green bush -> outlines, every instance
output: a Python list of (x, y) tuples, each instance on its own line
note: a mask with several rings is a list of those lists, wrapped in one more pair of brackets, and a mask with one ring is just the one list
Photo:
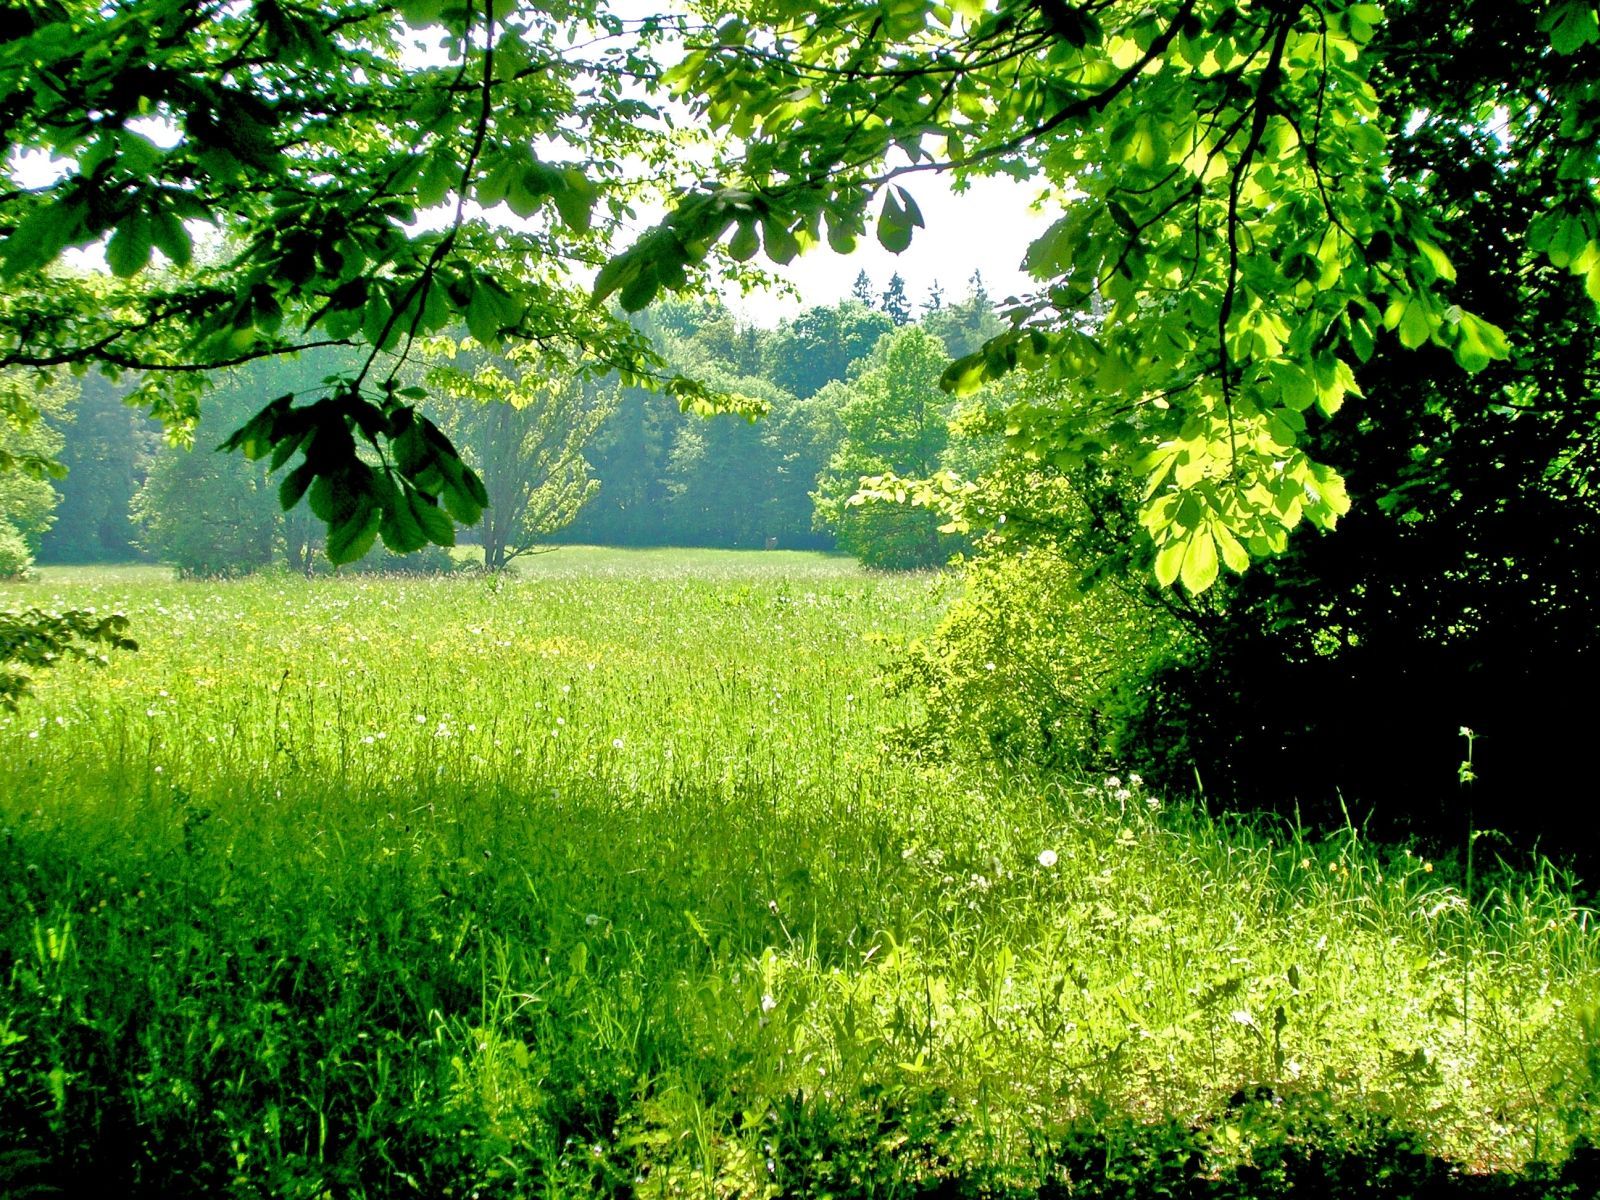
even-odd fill
[(19, 531), (7, 520), (0, 518), (0, 580), (18, 580), (26, 578), (30, 573), (34, 560), (32, 552)]
[(985, 554), (967, 564), (966, 589), (931, 639), (914, 643), (897, 670), (897, 684), (924, 695), (927, 713), (920, 724), (902, 731), (903, 742), (919, 752), (942, 755), (960, 746), (998, 757), (1053, 766), (1092, 767), (1117, 762), (1125, 707), (1151, 672), (1178, 653), (1186, 637), (1177, 620), (1121, 578), (1084, 579), (1082, 571), (1053, 548), (1039, 544), (1017, 554)]

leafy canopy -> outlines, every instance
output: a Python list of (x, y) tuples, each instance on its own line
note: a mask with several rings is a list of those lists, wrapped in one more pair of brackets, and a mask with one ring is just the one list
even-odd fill
[[(1028, 253), (1040, 289), (1010, 308), (1010, 328), (949, 368), (945, 386), (964, 394), (1020, 366), (1042, 370), (1058, 386), (1049, 402), (1018, 404), (1008, 425), (1015, 452), (1063, 469), (1090, 456), (1129, 463), (1144, 475), (1141, 522), (1157, 546), (1156, 576), (1197, 590), (1277, 549), (1300, 522), (1330, 527), (1349, 505), (1339, 473), (1305, 453), (1307, 430), (1358, 394), (1353, 370), (1384, 338), (1443, 347), (1470, 373), (1512, 352), (1503, 331), (1453, 299), (1454, 268), (1427, 183), (1390, 172), (1390, 138), (1416, 114), (1371, 83), (1383, 64), (1384, 7), (1347, 0), (846, 0), (718, 6), (708, 19), (618, 16), (594, 0), (535, 9), (500, 0), (241, 4), (70, 0), (8, 8), (0, 42), (0, 152), (50, 154), (59, 174), (0, 193), (0, 366), (95, 365), (146, 372), (145, 402), (179, 429), (193, 419), (200, 371), (322, 343), (358, 346), (365, 364), (310, 396), (283, 397), (227, 443), (291, 471), (284, 499), (310, 498), (336, 560), (357, 556), (380, 537), (394, 549), (444, 539), (485, 505), (483, 485), (398, 380), (413, 339), (463, 323), (480, 344), (584, 345), (576, 370), (656, 379), (686, 406), (712, 402), (704, 388), (662, 371), (640, 338), (583, 295), (568, 267), (599, 267), (592, 296), (634, 310), (697, 279), (707, 257), (785, 264), (814, 242), (847, 252), (866, 236), (903, 252), (924, 222), (913, 192), (919, 172), (1029, 178), (1063, 215)], [(1506, 6), (1537, 54), (1525, 79), (1470, 115), (1485, 130), (1508, 108), (1546, 112), (1560, 182), (1527, 242), (1600, 299), (1596, 12), (1593, 0), (1540, 0)], [(610, 235), (642, 185), (678, 184), (691, 175), (666, 219), (618, 255)], [(662, 85), (724, 140), (687, 155), (682, 123), (647, 94)], [(49, 272), (68, 248), (102, 243), (113, 279)], [(1424, 7), (1448, 30), (1456, 8), (1434, 0)]]
[(615, 388), (602, 393), (579, 382), (546, 373), (531, 346), (514, 347), (499, 359), (489, 359), (470, 341), (462, 345), (448, 338), (436, 340), (427, 377), (430, 388), (441, 401), (445, 426), (477, 466), (490, 500), (480, 532), (486, 570), (504, 570), (514, 559), (533, 552), (539, 542), (570, 523), (601, 486), (591, 475), (584, 448), (617, 404)]
[[(672, 161), (678, 139), (636, 91), (656, 70), (648, 55), (666, 27), (657, 19), (623, 20), (588, 2), (526, 9), (496, 0), (470, 6), (447, 0), (210, 3), (164, 0), (94, 4), (74, 0), (9, 6), (0, 20), (0, 148), (17, 184), (0, 192), (0, 367), (78, 366), (144, 373), (139, 399), (180, 433), (192, 426), (204, 372), (317, 346), (354, 346), (361, 364), (313, 391), (276, 399), (225, 444), (284, 468), (283, 501), (305, 499), (328, 525), (327, 552), (336, 563), (361, 556), (379, 536), (396, 551), (454, 540), (452, 521), (475, 522), (489, 499), (480, 479), (415, 403), (424, 393), (400, 384), (413, 339), (463, 326), (485, 346), (519, 341), (586, 349), (567, 370), (656, 380), (687, 404), (707, 400), (689, 381), (664, 377), (642, 339), (588, 299), (571, 273), (605, 257), (609, 229), (640, 185)], [(101, 244), (110, 275), (59, 270), (64, 251)]]
[[(1015, 452), (1062, 470), (1094, 457), (1126, 463), (1142, 474), (1141, 523), (1155, 543), (1157, 579), (1200, 591), (1257, 556), (1281, 551), (1297, 524), (1331, 527), (1350, 505), (1341, 475), (1306, 452), (1308, 429), (1360, 394), (1353, 371), (1387, 337), (1410, 349), (1433, 343), (1471, 373), (1512, 353), (1502, 329), (1454, 302), (1455, 272), (1427, 181), (1394, 176), (1389, 142), (1417, 113), (1391, 92), (1385, 105), (1371, 80), (1383, 64), (1383, 6), (1339, 0), (1101, 0), (1079, 4), (920, 0), (815, 5), (781, 0), (742, 9), (698, 41), (667, 76), (678, 97), (737, 146), (717, 161), (715, 181), (684, 197), (666, 221), (600, 272), (596, 292), (636, 308), (725, 235), (736, 259), (764, 251), (777, 264), (823, 239), (843, 253), (868, 234), (898, 253), (923, 223), (912, 191), (917, 173), (952, 170), (958, 180), (997, 172), (1031, 180), (1064, 215), (1031, 246), (1026, 264), (1041, 287), (1010, 307), (1011, 327), (950, 367), (944, 385), (964, 395), (1020, 366), (1042, 370), (1056, 386), (1049, 401), (1017, 404), (1007, 428)], [(1600, 302), (1596, 14), (1591, 0), (1551, 0), (1510, 6), (1525, 38), (1542, 48), (1515, 86), (1479, 104), (1467, 119), (1489, 131), (1513, 105), (1543, 113), (1561, 184), (1527, 238), (1554, 266), (1577, 273)], [(1435, 21), (1448, 31), (1456, 6), (1423, 2)]]

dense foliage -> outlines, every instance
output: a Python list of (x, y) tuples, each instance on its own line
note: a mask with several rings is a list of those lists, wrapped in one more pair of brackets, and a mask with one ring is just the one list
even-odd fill
[[(1202, 786), (1212, 798), (1322, 821), (1357, 820), (1460, 838), (1474, 821), (1556, 849), (1594, 854), (1593, 829), (1573, 816), (1566, 798), (1588, 786), (1581, 761), (1556, 749), (1583, 739), (1589, 715), (1567, 697), (1600, 648), (1592, 615), (1600, 595), (1600, 509), (1594, 466), (1600, 384), (1600, 326), (1582, 281), (1540, 248), (1573, 172), (1572, 147), (1556, 134), (1559, 106), (1497, 107), (1548, 60), (1549, 49), (1525, 35), (1526, 8), (1482, 2), (1463, 12), (1454, 55), (1441, 56), (1429, 5), (1395, 5), (1373, 44), (1385, 65), (1373, 78), (1382, 107), (1414, 114), (1390, 140), (1395, 186), (1426, 192), (1438, 206), (1460, 301), (1507, 331), (1514, 354), (1469, 375), (1456, 370), (1443, 347), (1379, 343), (1355, 377), (1365, 396), (1359, 410), (1311, 427), (1302, 437), (1311, 456), (1338, 469), (1356, 503), (1337, 536), (1299, 536), (1259, 568), (1193, 604), (1140, 587), (1151, 551), (1133, 530), (1140, 496), (1137, 474), (1009, 463), (980, 494), (992, 510), (1009, 514), (1008, 545), (971, 576), (973, 595), (933, 643), (924, 669), (938, 668), (930, 733), (1038, 759), (1112, 762), (1137, 768), (1165, 788)], [(1078, 612), (1112, 581), (1173, 631), (1159, 656), (1121, 655), (1063, 685), (1060, 669), (1107, 636), (1100, 618)], [(1463, 726), (1475, 731), (1476, 783), (1465, 793), (1455, 784)], [(980, 667), (997, 660), (999, 679), (1052, 681), (1049, 687), (996, 688)], [(1067, 742), (1018, 739), (1015, 728), (1072, 731)], [(990, 646), (994, 630), (1009, 621), (1021, 628), (1004, 646)]]
[[(998, 323), (985, 297), (975, 295), (932, 313), (902, 333), (919, 347), (915, 388), (885, 391), (879, 385), (897, 370), (868, 369), (868, 356), (893, 326), (883, 314), (853, 303), (815, 308), (771, 330), (744, 325), (720, 304), (666, 303), (639, 324), (663, 361), (765, 409), (757, 422), (683, 413), (673, 400), (647, 388), (553, 372), (531, 347), (491, 360), (471, 343), (431, 342), (416, 375), (430, 386), (437, 421), (481, 476), (492, 505), (464, 539), (483, 547), (484, 564), (496, 570), (538, 545), (558, 541), (627, 545), (835, 547), (834, 535), (817, 525), (815, 491), (826, 473), (826, 507), (844, 512), (863, 475), (891, 469), (914, 475), (949, 463), (944, 415), (952, 405), (935, 383), (945, 360)], [(279, 512), (279, 487), (258, 464), (210, 451), (250, 415), (262, 394), (316, 394), (350, 362), (348, 357), (325, 349), (278, 361), (259, 361), (218, 375), (191, 449), (165, 446), (126, 404), (131, 390), (92, 375), (63, 432), (62, 526), (42, 547), (44, 562), (126, 561), (145, 553), (195, 575), (241, 574), (277, 563), (308, 571), (319, 554), (321, 531), (304, 511)], [(932, 533), (943, 518), (877, 505), (847, 510), (853, 532), (839, 545), (880, 566), (942, 564), (960, 542)], [(430, 553), (407, 560), (379, 552), (371, 561), (380, 570), (436, 569), (450, 560)], [(776, 384), (802, 362), (822, 387), (798, 398)], [(920, 550), (908, 559), (885, 543), (910, 522), (923, 530)], [(860, 331), (822, 355), (819, 331), (843, 326)], [(869, 428), (879, 419), (917, 432), (898, 436)], [(971, 444), (958, 438), (961, 466), (970, 465)]]
[(61, 427), (69, 418), (72, 388), (62, 380), (46, 372), (0, 372), (0, 578), (13, 579), (26, 576), (43, 535), (52, 527), (60, 497), (51, 480), (62, 472), (56, 460), (64, 443)]
[(125, 403), (130, 388), (113, 383), (95, 372), (77, 380), (81, 394), (71, 408), (72, 421), (62, 429), (63, 446), (56, 458), (65, 472), (53, 485), (62, 497), (52, 526), (40, 540), (39, 557), (45, 562), (125, 562), (137, 557), (136, 532), (131, 515), (132, 502), (162, 444), (160, 426)]
[[(852, 246), (876, 204), (879, 241), (904, 249), (923, 220), (911, 193), (917, 171), (1006, 172), (1034, 178), (1068, 209), (1028, 254), (1043, 290), (1011, 313), (1014, 327), (950, 369), (945, 382), (962, 393), (1022, 365), (1045, 369), (1058, 386), (1047, 402), (1018, 405), (1010, 425), (1015, 450), (1064, 469), (1093, 456), (1139, 476), (1141, 525), (1156, 547), (1155, 576), (1197, 592), (1284, 545), (1301, 521), (1327, 528), (1349, 508), (1342, 476), (1307, 453), (1309, 432), (1359, 392), (1353, 369), (1391, 339), (1408, 349), (1434, 344), (1472, 373), (1510, 354), (1503, 329), (1455, 301), (1448, 201), (1420, 178), (1396, 174), (1393, 140), (1417, 115), (1410, 93), (1384, 86), (1385, 74), (1407, 67), (1404, 46), (1373, 40), (1385, 14), (1377, 4), (1172, 0), (1151, 4), (949, 6), (931, 2), (893, 6), (781, 4), (723, 23), (668, 74), (677, 94), (737, 143), (718, 164), (721, 188), (686, 197), (666, 223), (600, 273), (598, 291), (640, 305), (703, 244), (732, 232), (729, 251), (786, 262), (802, 239)], [(1560, 186), (1547, 195), (1523, 245), (1600, 296), (1600, 208), (1594, 99), (1600, 32), (1589, 0), (1481, 6), (1483, 18), (1509, 27), (1530, 50), (1474, 100), (1464, 118), (1489, 137), (1498, 106), (1536, 114)], [(1456, 6), (1421, 3), (1419, 29), (1476, 29)]]
[[(1455, 372), (1434, 346), (1410, 355), (1381, 347), (1358, 376), (1368, 397), (1358, 418), (1319, 429), (1313, 445), (1350, 480), (1356, 506), (1339, 537), (1301, 539), (1259, 575), (1244, 578), (1191, 654), (1156, 680), (1147, 748), (1168, 755), (1180, 736), (1190, 757), (1228, 790), (1264, 804), (1292, 764), (1306, 810), (1338, 811), (1334, 788), (1389, 817), (1408, 813), (1422, 826), (1459, 831), (1470, 819), (1566, 849), (1597, 849), (1593, 835), (1559, 798), (1586, 787), (1586, 773), (1572, 757), (1540, 748), (1577, 744), (1586, 736), (1587, 714), (1566, 699), (1600, 654), (1593, 613), (1600, 602), (1600, 493), (1595, 444), (1600, 428), (1600, 321), (1580, 281), (1537, 249), (1574, 182), (1572, 152), (1556, 128), (1561, 110), (1548, 104), (1506, 110), (1505, 101), (1549, 54), (1525, 35), (1524, 16), (1509, 6), (1479, 3), (1464, 9), (1451, 56), (1436, 54), (1436, 34), (1422, 5), (1398, 5), (1378, 36), (1390, 68), (1378, 76), (1379, 95), (1415, 106), (1418, 116), (1394, 138), (1393, 172), (1430, 195), (1446, 217), (1442, 230), (1457, 262), (1457, 295), (1506, 330), (1515, 353), (1471, 378)], [(1477, 733), (1478, 782), (1468, 798), (1447, 784), (1462, 753), (1460, 726)], [(1322, 698), (1315, 712), (1286, 720), (1275, 697), (1298, 692)]]
[[(48, 152), (55, 166), (0, 195), (0, 272), (10, 282), (0, 312), (0, 367), (86, 364), (141, 373), (139, 399), (178, 430), (193, 423), (203, 369), (233, 366), (309, 347), (349, 347), (355, 356), (337, 378), (311, 394), (287, 394), (242, 429), (232, 446), (289, 471), (283, 499), (306, 499), (327, 530), (326, 551), (336, 563), (358, 558), (380, 536), (393, 551), (453, 541), (453, 521), (474, 522), (488, 497), (434, 422), (418, 412), (403, 377), (414, 338), (463, 323), (486, 346), (506, 339), (585, 348), (570, 369), (655, 377), (657, 362), (626, 325), (587, 302), (563, 265), (603, 255), (611, 222), (634, 193), (620, 176), (670, 165), (678, 137), (627, 89), (653, 72), (647, 54), (663, 30), (657, 21), (622, 21), (583, 6), (563, 12), (363, 3), (326, 10), (276, 2), (202, 8), (166, 1), (103, 8), (90, 5), (8, 7), (0, 60), (0, 153), (20, 172), (29, 153)], [(102, 241), (113, 279), (54, 270), (65, 248)], [(702, 396), (688, 381), (661, 381), (687, 401)], [(501, 205), (524, 221), (514, 229), (484, 211)], [(194, 244), (203, 224), (219, 226), (223, 238)]]
[(857, 497), (862, 480), (893, 472), (926, 479), (942, 468), (950, 439), (950, 399), (937, 385), (948, 351), (938, 338), (922, 329), (904, 328), (881, 340), (851, 379), (849, 387), (830, 397), (842, 436), (817, 484), (817, 521), (835, 532), (840, 546), (869, 565), (892, 568), (939, 566), (960, 546), (939, 532), (944, 516), (927, 506), (882, 502), (861, 503)]
[[(922, 220), (906, 178), (928, 169), (1034, 175), (1056, 200), (1082, 195), (1028, 256), (1045, 290), (1011, 314), (1014, 327), (958, 363), (945, 381), (963, 392), (1020, 364), (1046, 366), (1062, 386), (1050, 403), (1017, 408), (1014, 449), (1065, 465), (1090, 454), (1119, 460), (1146, 479), (1141, 511), (1158, 578), (1196, 590), (1274, 550), (1302, 520), (1328, 527), (1349, 505), (1340, 475), (1304, 452), (1310, 425), (1339, 409), (1386, 329), (1407, 349), (1436, 343), (1472, 372), (1508, 355), (1503, 329), (1451, 300), (1457, 270), (1444, 248), (1450, 211), (1424, 180), (1393, 176), (1393, 138), (1411, 119), (1410, 97), (1381, 86), (1404, 52), (1378, 39), (1385, 11), (1360, 2), (1257, 4), (1226, 0), (1068, 6), (785, 4), (716, 22), (618, 17), (593, 5), (548, 12), (432, 2), (316, 10), (268, 2), (204, 17), (166, 0), (124, 9), (19, 10), (1, 62), (7, 151), (47, 150), (75, 168), (0, 197), (0, 262), (16, 284), (0, 322), (0, 366), (92, 361), (152, 372), (147, 399), (169, 420), (193, 416), (192, 366), (228, 364), (314, 342), (360, 346), (361, 363), (312, 405), (283, 400), (232, 443), (295, 468), (287, 498), (310, 494), (336, 561), (356, 557), (380, 534), (396, 550), (447, 537), (434, 512), (475, 520), (485, 500), (479, 481), (399, 385), (412, 338), (464, 320), (480, 342), (563, 339), (633, 377), (661, 374), (646, 347), (600, 308), (578, 302), (563, 262), (604, 259), (613, 218), (638, 194), (637, 171), (669, 183), (687, 135), (638, 92), (663, 83), (724, 135), (666, 221), (602, 267), (594, 289), (633, 310), (693, 279), (713, 248), (785, 264), (811, 241), (846, 250), (865, 232), (872, 203), (880, 242), (903, 251)], [(1590, 0), (1476, 6), (1537, 50), (1466, 116), (1488, 129), (1498, 107), (1545, 113), (1544, 146), (1559, 178), (1525, 244), (1600, 295), (1600, 225), (1592, 96), (1598, 32)], [(65, 248), (106, 238), (108, 261), (125, 286), (44, 274)], [(230, 238), (217, 259), (194, 262), (192, 220), (219, 222)], [(681, 61), (663, 73), (651, 56), (665, 36), (681, 40)], [(686, 403), (709, 397), (680, 376), (664, 383)], [(496, 224), (487, 213), (501, 203), (531, 225)], [(157, 249), (179, 272), (151, 272)], [(441, 54), (413, 48), (424, 30)]]

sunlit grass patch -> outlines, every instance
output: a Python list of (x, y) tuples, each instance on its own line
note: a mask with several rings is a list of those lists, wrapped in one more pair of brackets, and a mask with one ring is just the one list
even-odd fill
[(70, 667), (40, 681), (38, 701), (0, 722), (0, 1129), (0, 1149), (55, 1172), (116, 1170), (124, 1192), (455, 1194), (907, 1194), (942, 1177), (1023, 1193), (1056, 1176), (1085, 1127), (1175, 1128), (1221, 1171), (1270, 1152), (1289, 1124), (1348, 1118), (1483, 1171), (1561, 1157), (1595, 1126), (1600, 964), (1590, 916), (1548, 875), (1466, 899), (1444, 867), (1403, 851), (1212, 822), (1121, 779), (1072, 783), (907, 765), (882, 747), (909, 704), (875, 682), (887, 646), (928, 629), (953, 585), (941, 576), (872, 576), (820, 556), (654, 555), (572, 549), (541, 557), (518, 579), (264, 579), (208, 586), (137, 578), (56, 578), (25, 590), (129, 612), (143, 648), (94, 673)]

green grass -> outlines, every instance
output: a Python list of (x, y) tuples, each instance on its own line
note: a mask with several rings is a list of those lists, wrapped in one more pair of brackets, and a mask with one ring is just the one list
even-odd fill
[(954, 1194), (1131, 1194), (1085, 1190), (1119, 1137), (1198, 1155), (1185, 1187), (1254, 1179), (1273, 1154), (1315, 1138), (1332, 1150), (1404, 1143), (1483, 1172), (1563, 1160), (1578, 1137), (1598, 1135), (1600, 953), (1591, 919), (1549, 875), (1510, 882), (1469, 908), (1445, 867), (1345, 837), (1314, 843), (1286, 831), (1218, 825), (1122, 782), (1000, 778), (973, 767), (917, 768), (884, 751), (885, 732), (915, 712), (874, 682), (891, 646), (929, 630), (955, 584), (941, 576), (878, 576), (821, 555), (567, 549), (529, 559), (516, 579), (171, 582), (145, 571), (51, 571), (37, 584), (0, 589), (0, 604), (88, 604), (128, 612), (143, 648), (102, 670), (68, 664), (0, 732), (0, 1187), (78, 1189), (112, 1171), (115, 1195), (918, 1195), (944, 1179)]

